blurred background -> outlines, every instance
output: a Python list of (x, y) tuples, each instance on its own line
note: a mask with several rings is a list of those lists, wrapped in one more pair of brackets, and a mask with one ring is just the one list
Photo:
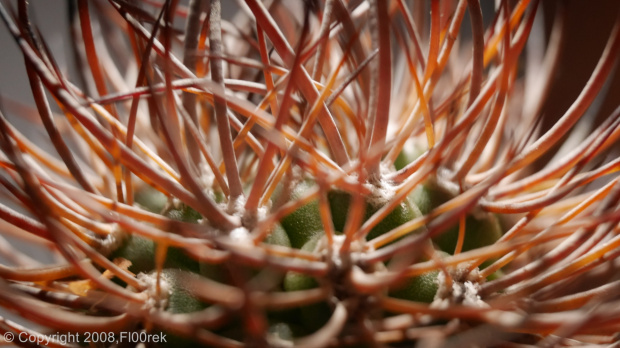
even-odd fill
[[(620, 8), (620, 0), (544, 0), (542, 4), (548, 29), (549, 29), (559, 7), (563, 7), (567, 13), (568, 39), (562, 53), (560, 64), (550, 98), (545, 106), (545, 129), (563, 114), (584, 86), (599, 58)], [(60, 66), (71, 73), (74, 65), (69, 38), (69, 25), (66, 0), (30, 0), (33, 21), (41, 32)], [(23, 64), (23, 59), (14, 42), (2, 25), (0, 32), (0, 93), (2, 97), (30, 104), (32, 99)], [(608, 96), (601, 107), (601, 111), (598, 116), (604, 118), (617, 106), (620, 99), (620, 81), (615, 76), (610, 84)], [(236, 1), (222, 1), (225, 15), (229, 17), (237, 8)], [(481, 0), (486, 13), (493, 10), (493, 0)], [(466, 18), (463, 25), (464, 29), (470, 29)], [(303, 2), (303, 0), (291, 0), (290, 2)], [(16, 1), (4, 1), (14, 5)], [(487, 14), (484, 22), (491, 19)]]

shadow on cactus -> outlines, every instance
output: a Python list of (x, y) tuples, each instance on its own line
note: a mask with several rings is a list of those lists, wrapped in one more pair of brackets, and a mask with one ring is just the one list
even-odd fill
[[(617, 278), (620, 160), (614, 150), (620, 131), (620, 114), (616, 111), (598, 125), (590, 116), (619, 55), (618, 19), (588, 83), (564, 114), (549, 129), (539, 126), (567, 36), (562, 8), (546, 16), (551, 32), (546, 38), (541, 1), (496, 1), (495, 12), (483, 13), (478, 1), (315, 1), (297, 2), (245, 0), (243, 8), (222, 20), (220, 1), (160, 2), (95, 1), (77, 0), (69, 8), (78, 76), (64, 73), (66, 63), (53, 58), (25, 0), (0, 5), (2, 20), (22, 52), (35, 106), (4, 104), (0, 124), (3, 233), (48, 249), (58, 263), (41, 265), (3, 241), (0, 251), (7, 262), (0, 266), (0, 304), (32, 323), (30, 328), (3, 318), (0, 331), (13, 333), (106, 332), (117, 339), (103, 345), (142, 343), (118, 341), (128, 333), (165, 334), (167, 345), (311, 347), (338, 346), (473, 346), (607, 344), (617, 339), (620, 319)], [(36, 131), (49, 135), (47, 144), (31, 140)], [(29, 130), (19, 126), (15, 116), (27, 118)]]

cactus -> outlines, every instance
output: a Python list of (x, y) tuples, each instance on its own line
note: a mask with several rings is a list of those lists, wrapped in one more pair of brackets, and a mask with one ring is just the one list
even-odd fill
[[(221, 1), (70, 1), (69, 10), (77, 73), (69, 74), (51, 53), (26, 0), (0, 3), (0, 17), (23, 55), (35, 106), (5, 103), (0, 119), (3, 201), (0, 205), (1, 233), (47, 251), (54, 259), (46, 264), (28, 257), (7, 241), (0, 239), (0, 305), (26, 320), (25, 326), (2, 317), (1, 333), (39, 335), (74, 332), (108, 346), (139, 344), (229, 347), (428, 346), (606, 345), (616, 342), (620, 316), (617, 273), (620, 240), (618, 236), (619, 162), (615, 148), (620, 131), (620, 115), (617, 110), (599, 124), (589, 117), (620, 53), (619, 18), (587, 83), (564, 114), (547, 128), (540, 125), (564, 43), (569, 42), (559, 1), (556, 15), (548, 7), (551, 33), (546, 41), (541, 1), (496, 1), (495, 12), (482, 12), (480, 1), (238, 1), (239, 10), (223, 17)], [(154, 343), (122, 340), (147, 334), (168, 338)], [(45, 142), (31, 140), (32, 134), (47, 134)]]

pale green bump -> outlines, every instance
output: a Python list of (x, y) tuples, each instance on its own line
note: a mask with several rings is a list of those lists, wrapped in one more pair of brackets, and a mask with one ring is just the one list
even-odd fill
[[(407, 279), (389, 291), (389, 295), (392, 297), (419, 302), (431, 303), (433, 301), (439, 285), (437, 279), (440, 270), (435, 270)], [(435, 252), (438, 257), (443, 258), (450, 256), (450, 254), (437, 249)], [(428, 261), (429, 257), (423, 257), (421, 261)]]
[[(370, 231), (366, 238), (367, 240), (371, 240), (392, 230), (397, 227), (422, 215), (417, 207), (407, 199), (396, 207)], [(348, 212), (352, 199), (350, 194), (342, 191), (330, 191), (328, 194), (333, 223), (336, 231), (343, 232), (347, 220)], [(382, 205), (373, 206), (371, 203), (366, 203), (364, 221), (368, 220), (375, 213), (382, 208)]]
[(426, 149), (418, 145), (407, 142), (397, 157), (394, 163), (395, 169), (399, 170), (405, 167), (420, 157), (426, 150)]
[[(200, 301), (186, 288), (179, 283), (179, 278), (181, 275), (181, 271), (177, 269), (163, 269), (161, 276), (168, 284), (170, 289), (166, 311), (176, 314), (193, 313), (207, 308), (207, 304)], [(172, 333), (164, 331), (167, 342), (163, 344), (163, 346), (170, 347), (196, 347), (198, 343), (189, 338), (178, 336)], [(151, 274), (155, 277), (155, 272)]]
[(390, 292), (390, 296), (397, 298), (419, 302), (430, 303), (433, 301), (438, 289), (437, 277), (440, 271), (432, 271), (427, 273), (407, 279), (400, 287)]
[(179, 208), (174, 208), (167, 211), (164, 215), (169, 218), (175, 220), (185, 222), (193, 223), (197, 223), (202, 217), (197, 211), (190, 207), (184, 204)]
[(208, 306), (194, 297), (190, 290), (180, 284), (179, 279), (182, 275), (182, 271), (178, 269), (162, 269), (162, 276), (167, 282), (170, 287), (170, 293), (168, 299), (168, 304), (166, 310), (172, 313), (190, 313), (202, 310)]
[[(502, 234), (502, 230), (500, 225), (496, 216), (492, 214), (485, 214), (485, 217), (478, 219), (471, 215), (466, 218), (465, 237), (463, 244), (462, 251), (467, 251), (491, 245), (501, 238)], [(457, 224), (434, 238), (434, 242), (443, 250), (447, 252), (453, 253), (457, 243), (459, 226)]]
[(119, 258), (123, 258), (128, 260), (132, 263), (128, 270), (135, 274), (142, 273), (140, 272), (147, 273), (151, 271), (155, 268), (155, 249), (153, 241), (137, 235), (131, 235), (124, 243), (108, 257), (112, 260)]
[(136, 192), (134, 197), (134, 201), (142, 207), (147, 210), (151, 212), (159, 214), (163, 211), (168, 202), (168, 197), (159, 191), (151, 187), (146, 187)]
[[(411, 204), (407, 198), (406, 200), (397, 206), (382, 220), (371, 230), (367, 236), (367, 240), (371, 240), (388, 232), (408, 222), (421, 215), (418, 209)], [(368, 219), (381, 208), (381, 206), (375, 207), (367, 208), (366, 219)]]
[[(136, 235), (130, 235), (123, 245), (109, 255), (109, 259), (122, 258), (127, 259), (133, 263), (128, 269), (135, 274), (142, 273), (147, 273), (155, 269), (155, 242), (149, 239)], [(181, 248), (168, 247), (164, 268), (173, 268), (185, 270), (192, 272), (199, 272), (198, 262), (187, 255)]]
[[(294, 291), (310, 289), (318, 287), (318, 282), (313, 277), (295, 272), (290, 271), (286, 273), (283, 284), (284, 291)], [(315, 250), (319, 240), (321, 239), (322, 235), (318, 234), (313, 237), (305, 244), (303, 246), (300, 250), (311, 252)]]
[(409, 197), (410, 201), (418, 207), (421, 213), (425, 215), (442, 204), (446, 202), (452, 198), (450, 194), (439, 188), (432, 183), (428, 182), (422, 185), (418, 185), (410, 194)]
[(328, 192), (328, 200), (330, 207), (330, 211), (335, 230), (339, 232), (344, 232), (344, 228), (347, 220), (349, 207), (351, 204), (351, 195), (346, 192), (338, 190), (333, 190)]
[[(300, 308), (301, 322), (302, 326), (311, 332), (315, 331), (321, 327), (328, 321), (331, 316), (331, 311), (327, 303), (321, 302), (305, 306)], [(287, 272), (284, 279), (283, 285), (284, 291), (295, 291), (311, 289), (318, 287), (318, 283), (316, 279), (307, 275), (294, 272)], [(322, 236), (323, 235), (314, 235), (301, 249), (301, 250), (310, 252), (315, 251), (317, 245)]]
[[(285, 217), (280, 221), (282, 228), (287, 232), (292, 247), (296, 248), (300, 248), (314, 236), (323, 231), (323, 227), (320, 216), (318, 200), (314, 200), (296, 210), (292, 213)], [(297, 200), (310, 190), (313, 184), (311, 181), (303, 181), (296, 185), (290, 194), (290, 201)]]
[(288, 235), (280, 223), (275, 224), (270, 233), (265, 239), (264, 242), (267, 244), (283, 246), (287, 247), (291, 247), (291, 243)]
[[(465, 221), (466, 228), (462, 251), (466, 251), (494, 244), (502, 235), (503, 231), (498, 219), (494, 214), (483, 213), (480, 218), (473, 215), (468, 215)], [(422, 214), (427, 214), (434, 209), (453, 198), (453, 196), (444, 190), (434, 184), (429, 182), (419, 186), (410, 194), (409, 198), (420, 210)], [(459, 226), (458, 223), (439, 234), (433, 240), (441, 250), (451, 253), (454, 252), (458, 239), (458, 234)]]

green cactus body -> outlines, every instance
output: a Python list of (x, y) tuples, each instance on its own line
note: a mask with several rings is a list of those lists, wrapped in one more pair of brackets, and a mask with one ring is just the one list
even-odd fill
[[(194, 296), (190, 290), (180, 285), (179, 278), (183, 271), (176, 269), (162, 269), (160, 277), (166, 282), (169, 291), (167, 299), (167, 304), (165, 310), (171, 313), (178, 314), (188, 314), (200, 311), (205, 309), (209, 306), (205, 303), (200, 301)], [(194, 347), (199, 344), (191, 339), (173, 334), (165, 331), (166, 339), (165, 347)], [(150, 276), (156, 276), (153, 272)]]
[(146, 187), (136, 192), (134, 199), (136, 203), (143, 207), (147, 210), (155, 213), (159, 213), (163, 211), (165, 207), (168, 202), (168, 197), (159, 191), (150, 187)]
[[(323, 231), (323, 226), (321, 222), (318, 205), (318, 201), (315, 200), (301, 207), (282, 219), (280, 222), (283, 228), (287, 232), (292, 247), (299, 249), (313, 237)], [(299, 198), (311, 188), (312, 183), (309, 181), (302, 181), (290, 192), (290, 199), (294, 200)]]
[(394, 166), (396, 170), (402, 169), (409, 164), (421, 156), (426, 150), (422, 147), (418, 145), (414, 144), (406, 143), (405, 146), (399, 154), (394, 162)]
[[(299, 308), (300, 316), (300, 324), (311, 332), (318, 330), (331, 317), (331, 310), (328, 304), (324, 302), (320, 302), (315, 304), (304, 306)], [(295, 291), (316, 288), (319, 284), (316, 279), (307, 275), (301, 274), (294, 272), (288, 272), (285, 277), (283, 283), (283, 287), (285, 291)], [(313, 252), (317, 250), (317, 245), (322, 236), (317, 234), (308, 241), (301, 249), (304, 251)]]
[[(366, 239), (371, 240), (390, 231), (399, 226), (422, 215), (417, 207), (408, 200), (406, 200), (394, 208), (387, 216), (376, 225), (373, 228), (368, 234)], [(351, 201), (351, 196), (345, 192), (339, 191), (330, 191), (328, 195), (334, 226), (337, 231), (343, 231), (345, 226)], [(372, 216), (383, 206), (367, 203), (365, 211), (364, 222)]]
[(180, 285), (179, 278), (183, 271), (178, 269), (164, 268), (161, 273), (161, 276), (168, 285), (169, 287), (169, 293), (166, 310), (172, 313), (190, 313), (206, 309), (208, 305), (200, 301), (194, 296), (190, 290)]
[[(318, 286), (318, 282), (312, 277), (302, 274), (295, 272), (287, 272), (283, 282), (283, 287), (285, 291), (293, 291), (304, 290), (314, 288)], [(316, 250), (318, 242), (323, 237), (319, 234), (317, 234), (314, 236), (302, 246), (301, 251), (312, 252)]]
[(433, 271), (414, 277), (410, 278), (404, 281), (404, 283), (397, 287), (389, 293), (389, 295), (396, 298), (405, 299), (418, 302), (431, 303), (433, 300), (438, 289), (437, 276), (440, 271)]
[[(463, 244), (462, 251), (466, 251), (494, 244), (503, 234), (501, 226), (498, 219), (495, 215), (487, 213), (482, 213), (480, 218), (473, 215), (468, 215), (465, 221), (465, 238)], [(422, 214), (427, 214), (434, 209), (444, 203), (453, 198), (449, 193), (442, 189), (431, 183), (427, 183), (418, 187), (410, 194), (409, 198), (420, 210)], [(449, 228), (438, 235), (433, 240), (441, 250), (449, 253), (453, 253), (457, 244), (459, 227), (458, 224)]]
[[(323, 227), (320, 216), (318, 205), (318, 201), (315, 200), (307, 204), (285, 217), (282, 221), (282, 225), (291, 239), (291, 244), (293, 247), (300, 248), (314, 236), (323, 234)], [(419, 209), (413, 204), (409, 200), (405, 200), (394, 208), (387, 216), (372, 228), (365, 239), (370, 240), (390, 231), (399, 226), (417, 217), (421, 216)], [(351, 202), (351, 195), (345, 192), (336, 190), (332, 190), (327, 193), (328, 201), (335, 231), (338, 233), (343, 233), (348, 214), (349, 209)], [(309, 181), (304, 181), (294, 188), (291, 198), (300, 196), (311, 187)], [(374, 205), (367, 202), (365, 212), (364, 221), (366, 221), (382, 207), (382, 205)]]
[(185, 222), (193, 223), (197, 223), (202, 217), (197, 211), (186, 205), (183, 205), (179, 208), (174, 208), (167, 211), (164, 215), (169, 218), (175, 220)]
[(291, 242), (288, 235), (284, 229), (280, 224), (276, 224), (272, 229), (269, 235), (265, 238), (264, 242), (267, 244), (283, 246), (287, 247), (291, 247)]
[[(124, 258), (132, 262), (129, 270), (135, 274), (152, 272), (155, 268), (155, 242), (137, 235), (130, 235), (123, 245), (109, 255), (109, 259)], [(190, 257), (181, 249), (173, 247), (169, 247), (164, 264), (164, 268), (179, 269), (187, 270), (196, 274), (199, 270), (198, 262)]]

